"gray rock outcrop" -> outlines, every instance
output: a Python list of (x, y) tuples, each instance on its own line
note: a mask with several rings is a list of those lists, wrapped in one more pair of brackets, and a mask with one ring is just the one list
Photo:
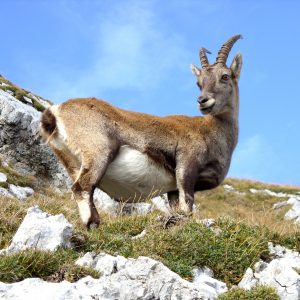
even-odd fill
[(21, 102), (7, 92), (0, 90), (0, 158), (2, 162), (12, 164), (16, 170), (25, 175), (33, 175), (40, 179), (44, 178), (59, 187), (66, 187), (68, 184), (68, 177), (65, 171), (49, 148), (41, 140), (38, 133), (38, 126), (41, 113), (31, 106)]

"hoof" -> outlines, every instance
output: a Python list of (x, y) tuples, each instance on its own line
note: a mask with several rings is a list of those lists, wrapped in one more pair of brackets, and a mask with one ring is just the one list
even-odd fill
[(186, 204), (182, 205), (179, 205), (179, 212), (184, 215), (187, 216), (191, 216), (193, 212), (193, 207), (191, 207)]
[(90, 220), (86, 225), (87, 229), (91, 229), (98, 228), (100, 224), (100, 220)]
[(187, 219), (188, 218), (184, 215), (181, 215), (178, 214), (174, 215), (166, 217), (160, 217), (159, 220), (163, 225), (164, 229), (166, 229), (176, 225), (177, 224), (183, 221), (186, 221)]

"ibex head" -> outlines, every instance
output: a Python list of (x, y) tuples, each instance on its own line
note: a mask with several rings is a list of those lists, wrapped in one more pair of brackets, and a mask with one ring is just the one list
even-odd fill
[(200, 58), (202, 69), (199, 68), (192, 64), (191, 67), (193, 73), (197, 79), (197, 84), (201, 91), (201, 95), (198, 99), (199, 107), (200, 111), (204, 114), (208, 114), (217, 115), (232, 111), (236, 107), (238, 99), (238, 88), (237, 83), (239, 78), (242, 65), (242, 58), (241, 54), (237, 54), (234, 58), (229, 68), (225, 65), (230, 51), (235, 42), (243, 36), (239, 35), (235, 35), (228, 40), (221, 48), (218, 53), (215, 64), (209, 64), (206, 53), (210, 53), (207, 49), (203, 48), (200, 49)]

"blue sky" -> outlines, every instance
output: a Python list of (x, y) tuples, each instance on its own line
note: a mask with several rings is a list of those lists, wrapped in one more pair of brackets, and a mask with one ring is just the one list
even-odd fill
[(199, 65), (198, 49), (203, 46), (211, 50), (210, 61), (214, 62), (215, 56), (221, 45), (232, 35), (241, 33), (244, 38), (236, 43), (228, 60), (229, 65), (234, 54), (242, 52), (244, 62), (240, 82), (240, 132), (239, 143), (234, 154), (229, 176), (241, 178), (255, 179), (271, 183), (300, 184), (300, 98), (298, 88), (300, 84), (299, 63), (300, 43), (300, 1), (246, 1), (177, 0), (163, 1), (109, 1), (7, 0), (0, 0), (1, 37), (0, 56), (0, 74), (19, 85), (57, 103), (76, 97), (93, 96), (104, 99), (122, 108), (161, 115), (176, 114), (199, 115), (196, 102), (199, 92), (189, 68), (190, 62)]

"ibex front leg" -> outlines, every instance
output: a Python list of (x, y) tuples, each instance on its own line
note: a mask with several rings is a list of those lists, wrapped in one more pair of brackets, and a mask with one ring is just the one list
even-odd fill
[(190, 162), (183, 164), (179, 164), (176, 169), (176, 175), (177, 185), (179, 193), (179, 209), (185, 213), (187, 214), (191, 214), (193, 209), (194, 199), (194, 192), (195, 184), (197, 177), (198, 165), (194, 162)]

